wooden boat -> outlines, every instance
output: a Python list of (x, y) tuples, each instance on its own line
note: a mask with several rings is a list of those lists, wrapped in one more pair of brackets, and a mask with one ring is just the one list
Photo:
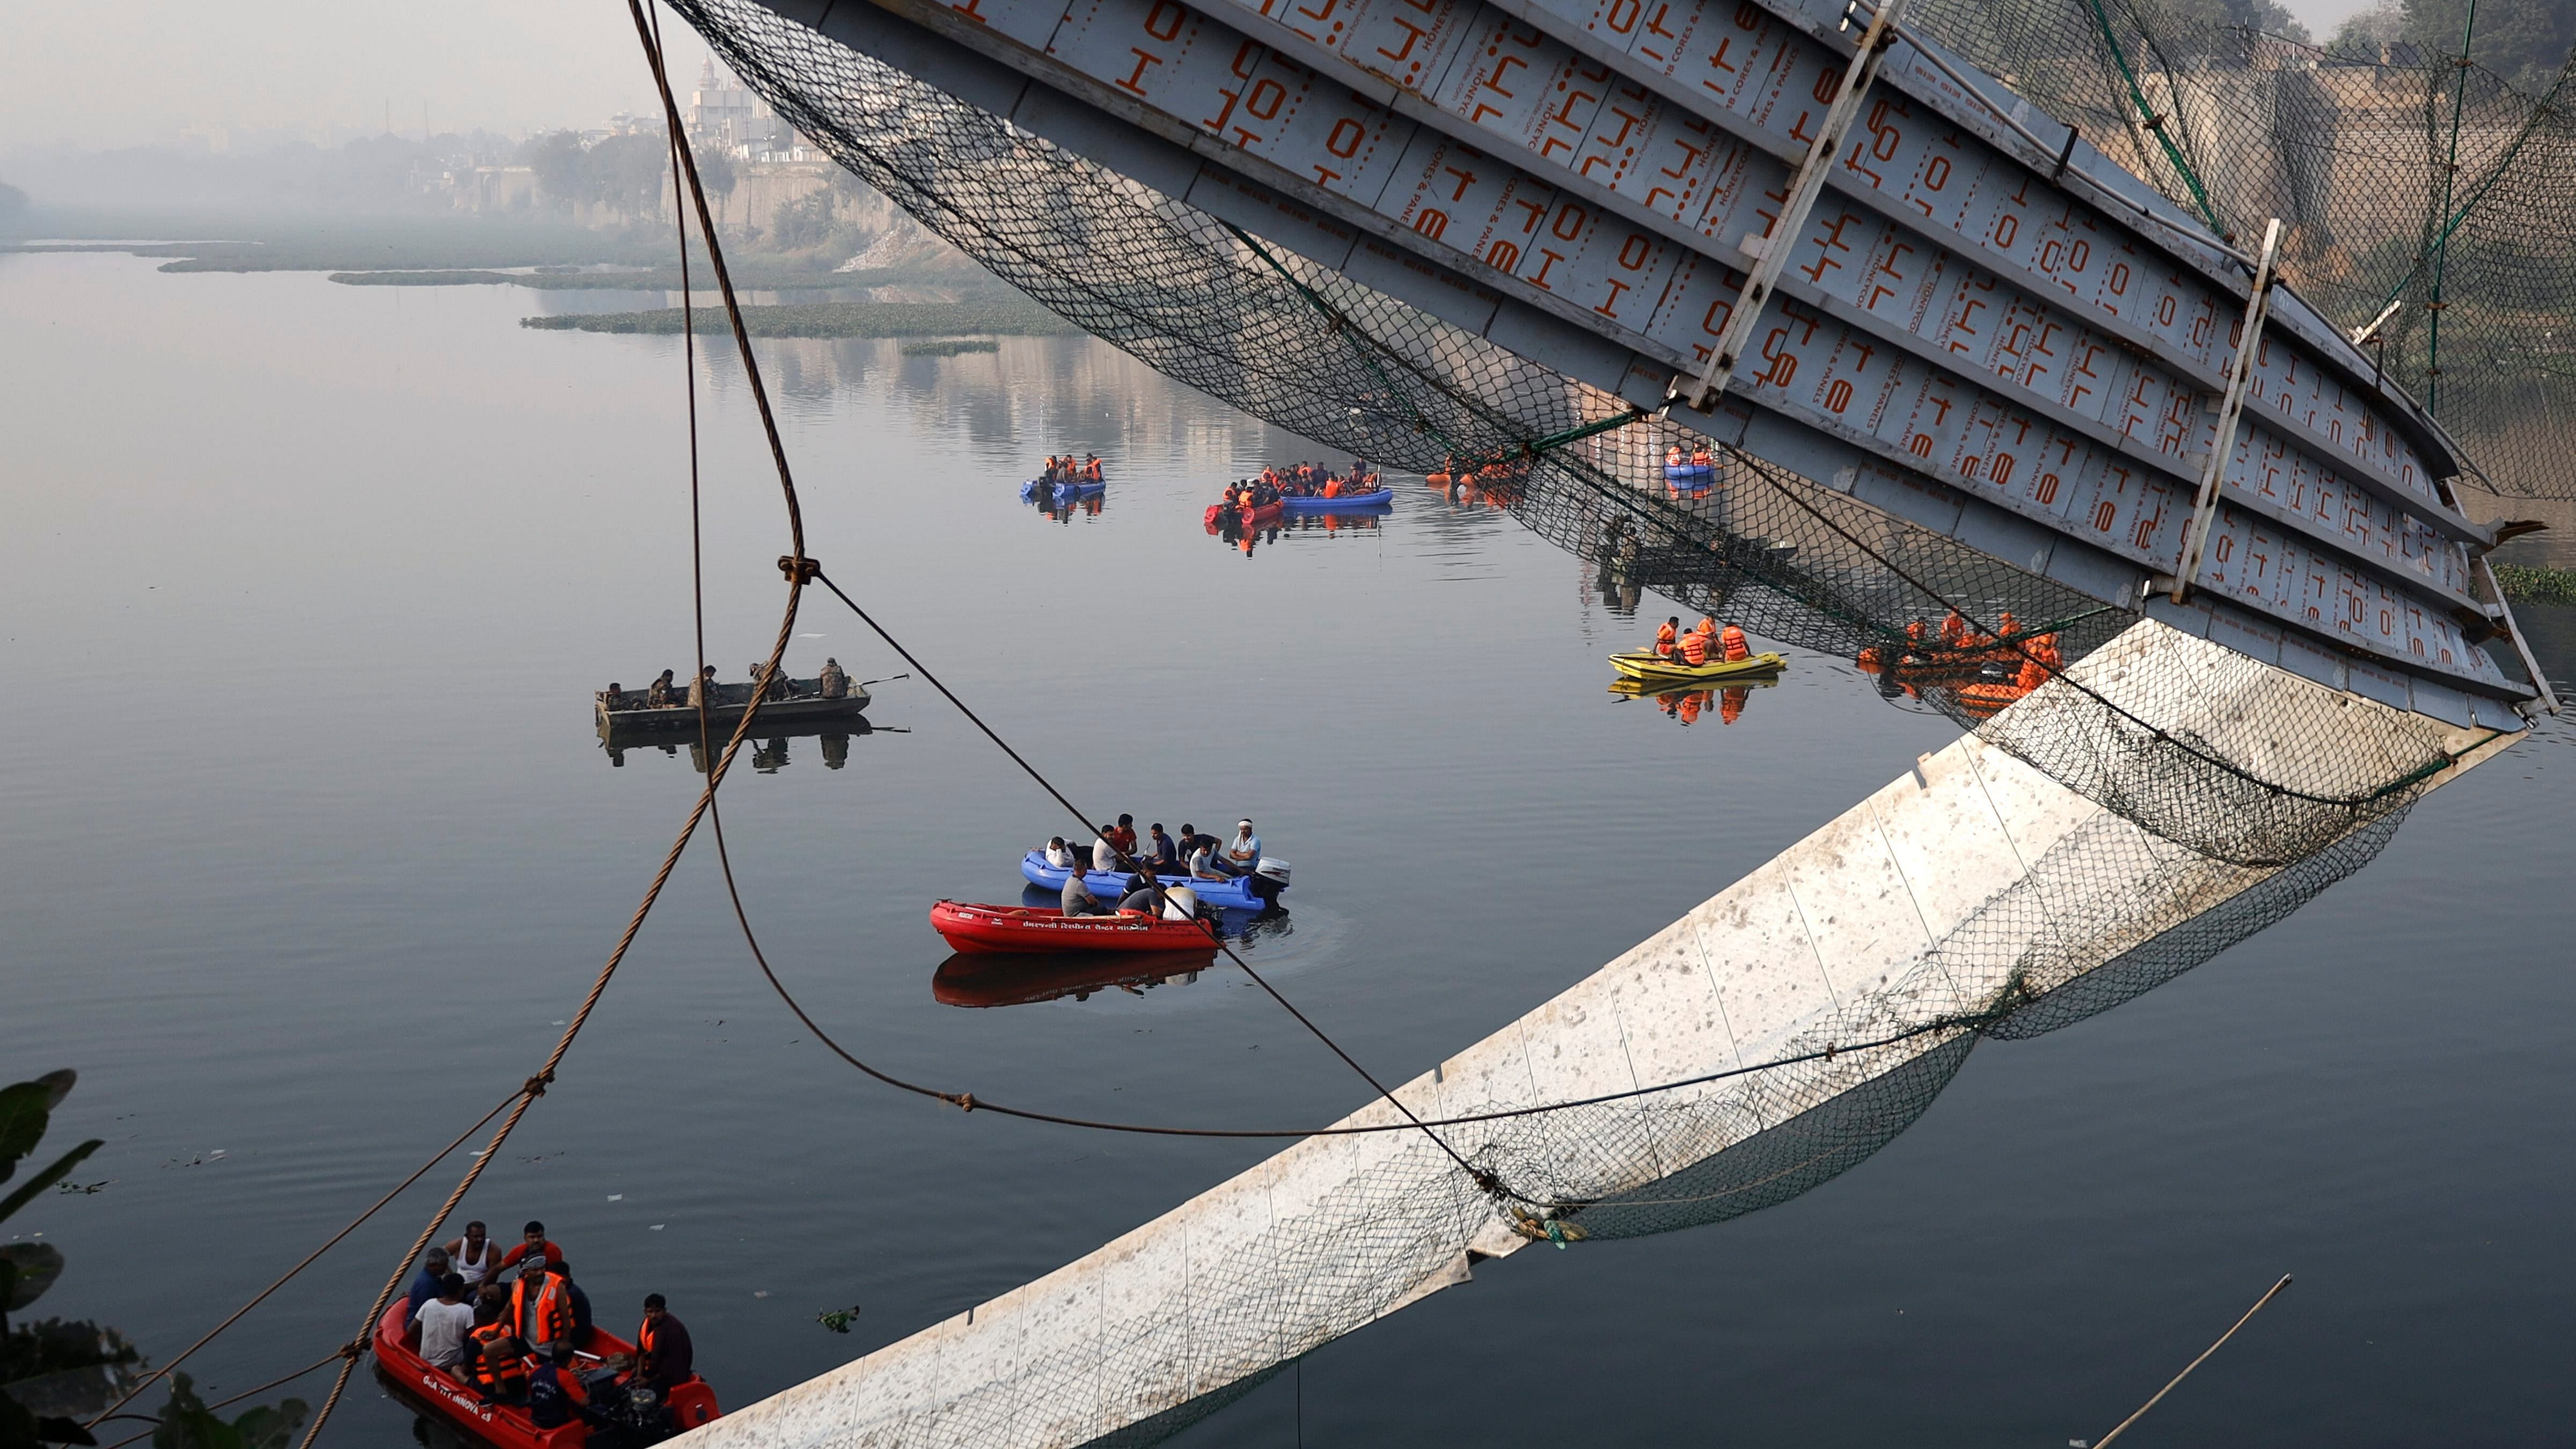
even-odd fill
[(1701, 665), (1690, 665), (1677, 658), (1668, 661), (1649, 651), (1631, 651), (1610, 656), (1610, 662), (1623, 677), (1657, 685), (1686, 686), (1714, 684), (1741, 678), (1773, 675), (1785, 667), (1785, 657), (1769, 651), (1738, 661), (1711, 660)]
[[(478, 1390), (428, 1363), (405, 1337), (405, 1298), (391, 1303), (377, 1325), (372, 1346), (383, 1377), (405, 1395), (461, 1430), (499, 1449), (581, 1449), (591, 1434), (579, 1418), (552, 1429), (537, 1429), (524, 1406), (482, 1403)], [(694, 1374), (666, 1395), (674, 1433), (683, 1433), (719, 1417), (721, 1412), (711, 1388)], [(634, 1353), (632, 1344), (594, 1325), (585, 1342), (576, 1348), (576, 1372), (597, 1371), (605, 1358)]]
[(930, 924), (960, 953), (1004, 952), (1039, 953), (1074, 950), (1135, 952), (1146, 951), (1214, 953), (1219, 942), (1213, 922), (1157, 920), (1140, 912), (1121, 912), (1114, 915), (1067, 917), (1052, 909), (941, 901), (930, 912)]
[[(873, 697), (854, 680), (846, 696), (823, 698), (819, 679), (790, 679), (782, 681), (785, 693), (762, 704), (755, 730), (770, 724), (852, 718), (864, 712)], [(645, 690), (595, 691), (596, 722), (619, 733), (697, 730), (699, 712), (687, 705), (684, 690), (676, 703), (667, 707), (647, 707)], [(729, 732), (741, 718), (750, 701), (752, 686), (746, 682), (717, 685), (707, 713), (709, 725)]]

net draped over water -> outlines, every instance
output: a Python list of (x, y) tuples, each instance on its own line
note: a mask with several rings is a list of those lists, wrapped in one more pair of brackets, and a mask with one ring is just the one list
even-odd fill
[[(1874, 664), (1881, 692), (1902, 706), (1938, 711), (2105, 810), (1946, 934), (1893, 986), (1852, 1000), (1803, 1035), (1815, 1049), (1943, 1023), (1902, 1043), (1616, 1104), (1538, 1112), (1454, 1133), (1529, 1231), (1562, 1238), (1632, 1235), (1715, 1221), (1790, 1198), (1860, 1161), (1916, 1118), (1979, 1038), (2045, 1032), (2131, 998), (2270, 924), (2371, 859), (2451, 757), (2444, 729), (2203, 643), (2201, 667), (2152, 669), (2132, 640), (2157, 626), (1744, 454), (1719, 449), (1720, 486), (1693, 500), (1663, 487), (1664, 450), (1708, 441), (1176, 202), (745, 0), (675, 0), (676, 7), (790, 123), (926, 226), (1052, 310), (1159, 370), (1280, 427), (1400, 471), (1450, 473), (1451, 497), (1494, 504), (1583, 560), (1606, 595), (1633, 608), (1648, 590), (1795, 646)], [(2393, 295), (2409, 302), (2384, 332), (2388, 371), (2429, 397), (2504, 492), (2549, 492), (2576, 408), (2544, 327), (2576, 294), (2576, 155), (2562, 115), (2454, 66), (2322, 66), (2317, 56), (2227, 31), (2184, 44), (2086, 0), (1926, 0), (1913, 22), (2046, 106), (2165, 189), (2231, 224), (2292, 219), (2291, 272), (2305, 296), (2364, 323)], [(1356, 1181), (1335, 1231), (1281, 1244), (1257, 1270), (1333, 1305), (1280, 1309), (1280, 1326), (1366, 1321), (1420, 1250), (1496, 1206), (1464, 1172), (1408, 1156)], [(2472, 133), (2450, 203), (2409, 192), (2433, 164), (2429, 117), (2445, 86), (2468, 84)], [(1982, 637), (1945, 656), (1910, 636), (1955, 611)], [(2427, 230), (2447, 230), (2447, 272), (2423, 266)], [(2137, 123), (2139, 97), (2173, 115), (2154, 131)], [(2443, 318), (2438, 379), (2421, 327)], [(1634, 1180), (1640, 1157), (1673, 1164), (1655, 1182)], [(2375, 111), (2336, 99), (2351, 90), (2390, 98)]]

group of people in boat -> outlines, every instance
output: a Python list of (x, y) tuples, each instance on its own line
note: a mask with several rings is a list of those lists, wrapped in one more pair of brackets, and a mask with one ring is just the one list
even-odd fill
[(1069, 451), (1062, 455), (1048, 455), (1039, 481), (1050, 486), (1063, 483), (1099, 483), (1104, 481), (1103, 464), (1096, 453), (1087, 453), (1078, 461)]
[[(525, 1407), (534, 1427), (543, 1431), (580, 1419), (596, 1430), (634, 1432), (631, 1420), (593, 1405), (605, 1389), (648, 1390), (655, 1401), (694, 1376), (692, 1341), (659, 1292), (645, 1295), (633, 1354), (596, 1358), (581, 1351), (593, 1328), (593, 1309), (588, 1295), (575, 1283), (566, 1258), (540, 1221), (526, 1222), (520, 1242), (505, 1249), (488, 1237), (484, 1223), (474, 1220), (458, 1239), (430, 1250), (410, 1287), (403, 1318), (406, 1338), (427, 1362), (477, 1394), (480, 1404)], [(595, 1431), (590, 1443), (608, 1443)]]
[[(1249, 818), (1240, 819), (1234, 837), (1224, 840), (1199, 832), (1185, 821), (1178, 836), (1168, 835), (1160, 822), (1151, 823), (1148, 836), (1138, 838), (1132, 815), (1121, 813), (1114, 825), (1103, 825), (1089, 847), (1075, 845), (1058, 836), (1050, 839), (1042, 854), (1048, 866), (1070, 872), (1062, 890), (1061, 913), (1067, 917), (1138, 912), (1162, 919), (1188, 920), (1196, 914), (1196, 898), (1186, 882), (1226, 882), (1252, 875), (1262, 859), (1263, 845)], [(1085, 884), (1084, 871), (1130, 873), (1132, 877), (1127, 893), (1113, 905), (1102, 901)]]
[[(685, 686), (675, 683), (675, 671), (667, 668), (645, 689), (642, 707), (649, 709), (714, 707), (720, 705), (715, 666), (705, 665), (697, 677)], [(803, 697), (847, 698), (853, 681), (835, 658), (827, 658), (812, 696), (806, 696), (798, 682), (780, 674), (767, 676), (766, 686), (758, 696), (766, 702)], [(613, 708), (633, 708), (620, 684), (612, 681), (606, 692)], [(764, 678), (764, 663), (755, 660), (745, 671), (755, 683)]]
[(1899, 651), (1873, 646), (1862, 650), (1856, 661), (1866, 670), (1878, 671), (1893, 663), (1898, 667), (1964, 668), (1988, 664), (2019, 665), (2015, 682), (2032, 689), (2064, 665), (2056, 632), (2029, 634), (2010, 610), (2001, 611), (1993, 635), (1977, 630), (1954, 608), (1937, 627), (1918, 617), (1907, 625), (1905, 649)]
[(1720, 628), (1712, 616), (1706, 616), (1688, 631), (1682, 630), (1679, 616), (1671, 616), (1658, 628), (1651, 651), (1666, 662), (1697, 666), (1716, 660), (1731, 663), (1743, 661), (1752, 657), (1747, 637), (1739, 626), (1731, 622)]
[(1698, 468), (1714, 468), (1714, 455), (1710, 448), (1704, 443), (1687, 450), (1678, 444), (1668, 445), (1664, 461), (1667, 469)]
[(1257, 510), (1286, 498), (1303, 497), (1334, 499), (1374, 492), (1379, 488), (1379, 476), (1363, 459), (1354, 459), (1347, 472), (1339, 475), (1303, 460), (1286, 468), (1265, 467), (1259, 475), (1237, 480), (1227, 485), (1223, 501), (1228, 507)]

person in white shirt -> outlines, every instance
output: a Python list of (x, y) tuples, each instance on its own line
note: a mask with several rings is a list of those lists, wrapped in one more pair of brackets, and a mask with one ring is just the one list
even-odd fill
[(1238, 834), (1224, 848), (1224, 867), (1237, 876), (1250, 875), (1258, 865), (1262, 852), (1262, 844), (1258, 836), (1253, 833), (1252, 822), (1247, 818), (1238, 821)]
[(474, 1309), (463, 1300), (466, 1289), (462, 1275), (451, 1272), (443, 1280), (439, 1298), (422, 1304), (413, 1321), (419, 1327), (422, 1357), (434, 1367), (453, 1371), (461, 1360), (462, 1344), (474, 1325)]
[(1089, 868), (1095, 872), (1128, 872), (1132, 868), (1121, 862), (1117, 847), (1108, 839), (1105, 831), (1096, 836), (1091, 848)]
[(1058, 869), (1072, 869), (1076, 862), (1068, 844), (1060, 836), (1051, 838), (1044, 850), (1044, 860), (1048, 866)]

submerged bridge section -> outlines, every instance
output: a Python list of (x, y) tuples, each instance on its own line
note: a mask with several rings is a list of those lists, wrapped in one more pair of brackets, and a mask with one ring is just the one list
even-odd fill
[[(1855, 1165), (1913, 1121), (1984, 1035), (2032, 1035), (2129, 999), (2276, 919), (2353, 864), (2326, 860), (2285, 867), (2230, 866), (2163, 841), (1972, 736), (1943, 750), (1573, 988), (1397, 1090), (1407, 1107), (1434, 1122), (1631, 1092), (1619, 1101), (1435, 1129), (1499, 1186), (1490, 1192), (1380, 1101), (1341, 1123), (1401, 1130), (1309, 1139), (1052, 1274), (690, 1434), (703, 1449), (1049, 1446), (1151, 1442), (1214, 1410), (1296, 1356), (1471, 1276), (1472, 1264), (1539, 1242), (1631, 1235), (1715, 1221), (1790, 1198)], [(2226, 672), (2219, 647), (2146, 621), (2077, 665), (2069, 677), (2104, 690), (2171, 670)], [(2434, 786), (2514, 740), (2352, 700), (2361, 727), (2424, 738), (2453, 760)], [(2212, 696), (2195, 723), (2219, 739), (2278, 708), (2259, 693), (2326, 691), (2274, 669)], [(1709, 1075), (1818, 1052), (1840, 1045), (1831, 1057), (1709, 1082)], [(2057, 708), (2070, 683), (2055, 680), (2014, 709)], [(2365, 857), (2397, 822), (2392, 815), (2345, 846)]]
[(2495, 537), (2458, 508), (2456, 452), (2426, 411), (2377, 377), (2366, 355), (2273, 277), (2270, 239), (2218, 237), (2069, 131), (1899, 23), (1900, 0), (1874, 15), (1831, 0), (763, 0), (767, 8), (1141, 184), (1528, 359), (1764, 459), (2104, 602), (2145, 612), (2317, 681), (2465, 725), (2475, 698), (2523, 701), (2536, 692), (2478, 646), (2513, 627), (2480, 559)]
[[(672, 0), (801, 129), (996, 272), (1164, 370), (1301, 432), (1425, 469), (1459, 438), (1547, 452), (1505, 485), (1520, 516), (1559, 541), (1733, 609), (1764, 596), (1817, 647), (1902, 653), (1908, 619), (1961, 598), (2061, 630), (2080, 659), (1957, 717), (1977, 730), (1566, 993), (1398, 1090), (1440, 1142), (1377, 1102), (1317, 1136), (1043, 1279), (694, 1432), (710, 1446), (1076, 1445), (1160, 1439), (1294, 1359), (1528, 1244), (1664, 1231), (1779, 1203), (1860, 1162), (1919, 1115), (1981, 1037), (2035, 1034), (2130, 998), (2269, 924), (2372, 857), (2420, 795), (2515, 741), (2546, 692), (2482, 558), (2496, 537), (2459, 511), (2457, 451), (2432, 419), (2275, 275), (2280, 235), (2216, 236), (2060, 125), (1906, 27), (1892, 0), (1434, 0)], [(1652, 454), (1693, 432), (1720, 445), (1747, 485), (1727, 498), (1668, 501)]]

